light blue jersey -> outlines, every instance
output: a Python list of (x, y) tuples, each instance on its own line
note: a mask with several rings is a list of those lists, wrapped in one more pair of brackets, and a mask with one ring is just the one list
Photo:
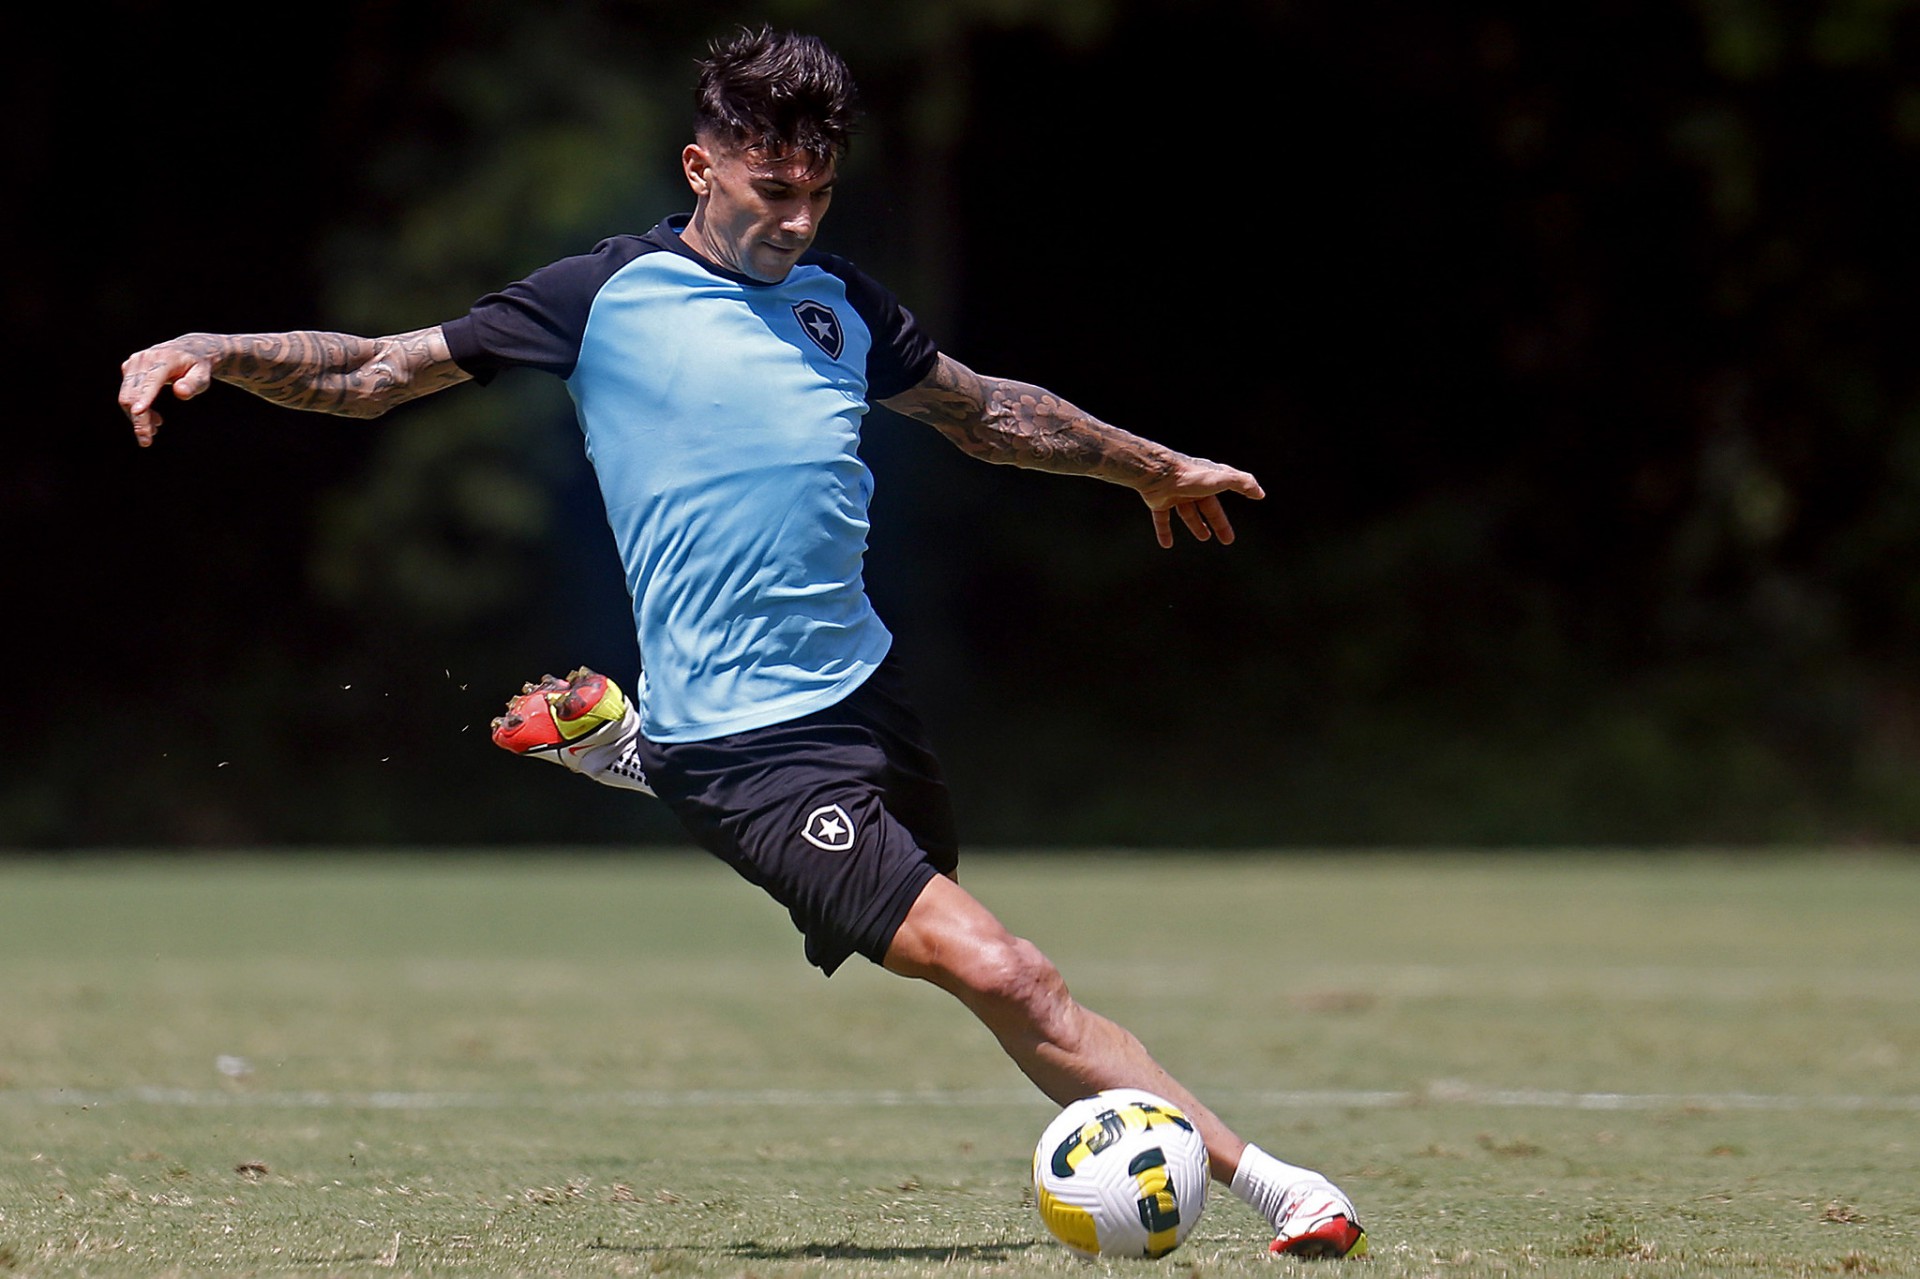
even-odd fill
[(641, 237), (618, 237), (485, 299), (445, 329), (455, 360), (478, 378), (514, 364), (545, 368), (567, 379), (632, 594), (643, 665), (635, 700), (646, 737), (663, 742), (698, 741), (786, 721), (837, 702), (864, 681), (886, 655), (892, 639), (866, 597), (861, 575), (873, 478), (859, 455), (860, 428), (871, 401), (903, 392), (923, 379), (937, 353), (902, 307), (879, 286), (837, 257), (808, 254), (780, 284), (761, 283), (716, 267), (680, 244), (677, 219)]

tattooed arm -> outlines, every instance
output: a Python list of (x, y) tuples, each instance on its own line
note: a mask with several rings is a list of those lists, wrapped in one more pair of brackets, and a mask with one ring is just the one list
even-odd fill
[(136, 353), (123, 363), (119, 403), (133, 425), (140, 446), (149, 446), (163, 419), (154, 406), (168, 385), (177, 399), (186, 400), (203, 393), (213, 381), (227, 382), (287, 407), (361, 418), (377, 417), (397, 405), (468, 380), (469, 376), (453, 362), (441, 330), (437, 327), (372, 339), (339, 333), (309, 332), (243, 335), (189, 334)]
[(915, 388), (882, 402), (887, 408), (930, 425), (970, 456), (991, 462), (1059, 473), (1090, 476), (1135, 489), (1150, 509), (1158, 541), (1164, 548), (1173, 546), (1172, 518), (1175, 513), (1196, 538), (1230, 544), (1235, 536), (1218, 495), (1231, 491), (1256, 500), (1265, 494), (1253, 476), (1234, 468), (1188, 456), (1106, 424), (1041, 387), (980, 375), (942, 354), (930, 374)]

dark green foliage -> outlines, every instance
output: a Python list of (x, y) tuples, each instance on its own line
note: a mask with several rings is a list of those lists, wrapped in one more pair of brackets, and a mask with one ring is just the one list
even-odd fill
[[(1920, 156), (1920, 7), (1902, 0), (1547, 6), (1128, 1), (827, 5), (794, 1), (770, 14), (835, 42), (863, 82), (869, 111), (824, 240), (889, 280), (963, 361), (1046, 384), (1123, 427), (1256, 471), (1270, 497), (1234, 508), (1240, 544), (1156, 552), (1138, 503), (1119, 490), (979, 467), (885, 414), (868, 431), (879, 486), (869, 584), (903, 644), (952, 767), (971, 840), (1255, 843), (1920, 839), (1920, 396), (1912, 359)], [(158, 449), (136, 455), (112, 406), (113, 365), (130, 349), (186, 329), (418, 328), (543, 262), (675, 209), (692, 58), (734, 15), (655, 3), (516, 3), (335, 5), (323, 27), (290, 10), (225, 28), (122, 2), (11, 81), (18, 252), (2, 312), (16, 351), (35, 353), (0, 499), (21, 671), (99, 683), (93, 715), (37, 712), (12, 735), (0, 788), (0, 843), (399, 840), (660, 837), (657, 813), (493, 774), (476, 732), (519, 680), (584, 661), (627, 676), (636, 664), (621, 585), (562, 391), (530, 375), (411, 407), (374, 426), (302, 420), (224, 389), (172, 412)], [(466, 689), (396, 717), (386, 698), (335, 698), (344, 685), (400, 695), (438, 683)], [(99, 769), (100, 713), (113, 715), (111, 777)]]

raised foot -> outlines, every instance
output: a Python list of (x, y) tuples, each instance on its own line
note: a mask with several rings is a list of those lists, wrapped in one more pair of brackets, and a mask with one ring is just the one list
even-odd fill
[(626, 712), (626, 699), (617, 685), (606, 677), (582, 666), (563, 679), (547, 674), (538, 681), (524, 684), (520, 693), (509, 700), (504, 713), (490, 723), (493, 743), (516, 754), (542, 754), (556, 752), (564, 746), (585, 744), (583, 740), (608, 724), (618, 724)]

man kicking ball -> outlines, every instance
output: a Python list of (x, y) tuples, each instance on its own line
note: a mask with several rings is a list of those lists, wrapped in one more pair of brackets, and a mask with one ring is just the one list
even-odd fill
[(153, 442), (162, 390), (186, 400), (221, 380), (290, 406), (361, 417), (514, 366), (560, 375), (573, 396), (631, 593), (643, 667), (632, 696), (586, 669), (527, 686), (493, 727), (500, 746), (552, 759), (599, 781), (659, 795), (697, 841), (788, 908), (811, 962), (829, 975), (853, 955), (946, 989), (972, 1011), (1045, 1095), (1062, 1104), (1107, 1088), (1140, 1087), (1175, 1102), (1204, 1136), (1212, 1171), (1273, 1225), (1272, 1251), (1305, 1257), (1357, 1256), (1367, 1244), (1352, 1203), (1329, 1180), (1246, 1143), (1164, 1070), (1130, 1032), (1076, 1002), (1047, 956), (1010, 932), (954, 879), (959, 850), (942, 770), (908, 701), (891, 637), (866, 597), (862, 575), (872, 477), (858, 455), (861, 422), (873, 403), (930, 425), (970, 455), (987, 461), (1098, 478), (1133, 489), (1149, 509), (1159, 544), (1173, 545), (1176, 521), (1200, 540), (1234, 540), (1221, 496), (1262, 497), (1253, 475), (1178, 452), (1105, 424), (1041, 387), (977, 374), (939, 350), (892, 295), (844, 259), (812, 249), (854, 121), (853, 81), (841, 60), (816, 38), (761, 30), (715, 45), (698, 78), (692, 140), (680, 156), (695, 208), (640, 235), (619, 235), (482, 299), (465, 315), (433, 328), (374, 340), (341, 334), (187, 335), (128, 358), (120, 399), (142, 445)]

